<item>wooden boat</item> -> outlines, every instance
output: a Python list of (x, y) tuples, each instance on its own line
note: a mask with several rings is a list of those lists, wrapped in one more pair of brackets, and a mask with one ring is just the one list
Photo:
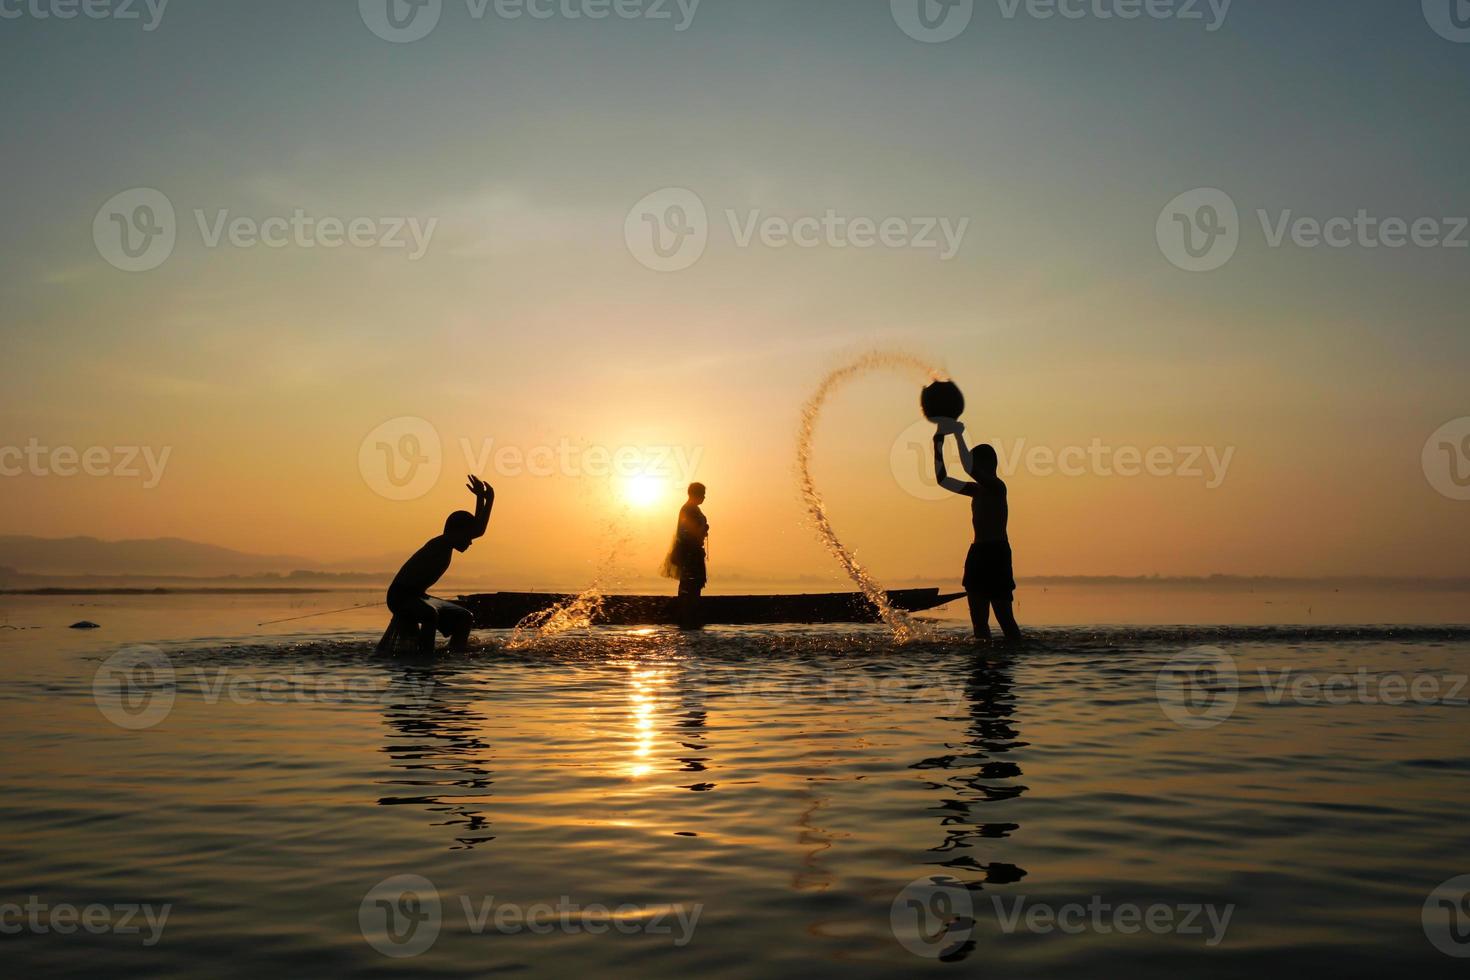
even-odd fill
[[(700, 598), (697, 617), (703, 624), (738, 625), (832, 623), (878, 623), (877, 609), (860, 593), (776, 595), (713, 595)], [(500, 592), (491, 594), (462, 596), (454, 600), (474, 613), (476, 629), (509, 629), (533, 615), (576, 598), (565, 594)], [(675, 625), (679, 620), (674, 596), (637, 596), (615, 595), (603, 597), (590, 617), (593, 625), (633, 626), (646, 625)], [(965, 592), (943, 594), (936, 588), (891, 591), (886, 594), (894, 607), (909, 612), (927, 611), (965, 596)]]

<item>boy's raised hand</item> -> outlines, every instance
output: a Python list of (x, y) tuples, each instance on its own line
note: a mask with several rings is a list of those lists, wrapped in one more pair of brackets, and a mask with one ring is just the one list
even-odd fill
[(471, 473), (468, 477), (467, 487), (475, 494), (477, 498), (484, 499), (491, 499), (494, 495), (494, 490), (489, 484), (483, 481)]
[(965, 427), (963, 423), (954, 419), (939, 419), (935, 420), (936, 428), (936, 438), (941, 439), (945, 436), (951, 434), (961, 434), (965, 431)]

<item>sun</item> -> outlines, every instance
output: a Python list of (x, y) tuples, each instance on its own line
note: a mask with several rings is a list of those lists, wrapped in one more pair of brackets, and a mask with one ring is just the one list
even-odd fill
[(668, 491), (668, 482), (653, 476), (645, 475), (636, 475), (625, 480), (623, 486), (623, 494), (628, 503), (639, 508), (651, 508), (665, 499)]

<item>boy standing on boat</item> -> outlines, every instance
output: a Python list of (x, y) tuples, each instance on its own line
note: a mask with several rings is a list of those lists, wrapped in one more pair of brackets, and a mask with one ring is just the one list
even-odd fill
[(688, 489), (688, 499), (680, 511), (673, 543), (662, 570), (663, 576), (679, 580), (678, 599), (679, 626), (692, 629), (698, 625), (697, 605), (700, 595), (707, 582), (707, 543), (710, 524), (700, 508), (707, 495), (707, 488), (702, 483), (692, 483)]
[[(998, 457), (994, 448), (986, 443), (971, 451), (964, 440), (964, 425), (956, 420), (939, 420), (933, 444), (935, 469), (939, 485), (957, 494), (971, 498), (972, 521), (975, 536), (966, 560), (964, 578), (975, 636), (986, 641), (991, 639), (989, 616), (992, 608), (1007, 640), (1018, 641), (1022, 635), (1013, 613), (1014, 580), (1011, 548), (1008, 539), (1008, 500), (1006, 484), (998, 477)], [(944, 439), (952, 433), (957, 441), (962, 466), (974, 482), (949, 477), (943, 455)]]
[(403, 565), (390, 586), (387, 595), (387, 605), (396, 620), (411, 623), (416, 631), (420, 653), (433, 653), (436, 631), (449, 638), (452, 652), (467, 649), (469, 633), (473, 625), (473, 615), (462, 606), (431, 597), (427, 594), (449, 568), (454, 552), (465, 552), (472, 542), (485, 534), (495, 497), (494, 488), (471, 474), (467, 486), (476, 496), (475, 514), (462, 511), (453, 512), (446, 520), (443, 533), (429, 540)]

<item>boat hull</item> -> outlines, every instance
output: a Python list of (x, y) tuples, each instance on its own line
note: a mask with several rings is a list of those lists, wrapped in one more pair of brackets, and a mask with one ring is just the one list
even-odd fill
[[(825, 623), (874, 623), (881, 620), (875, 607), (860, 593), (834, 593), (754, 596), (703, 596), (698, 602), (697, 619), (705, 625), (760, 625)], [(490, 594), (462, 596), (454, 600), (474, 613), (476, 629), (511, 629), (529, 617), (576, 598), (565, 594), (502, 592)], [(605, 596), (591, 617), (592, 625), (628, 626), (674, 625), (679, 622), (677, 599), (672, 596)], [(964, 593), (941, 594), (937, 588), (892, 591), (887, 594), (894, 607), (910, 612), (929, 610), (964, 597)]]

